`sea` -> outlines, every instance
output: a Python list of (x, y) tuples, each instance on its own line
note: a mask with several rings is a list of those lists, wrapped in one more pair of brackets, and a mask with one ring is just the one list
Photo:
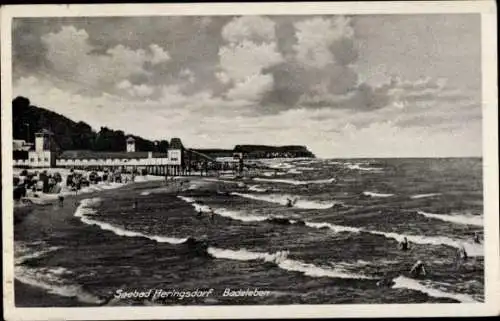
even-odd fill
[[(483, 234), (482, 160), (478, 158), (399, 158), (393, 159), (287, 159), (265, 161), (265, 168), (251, 176), (235, 177), (188, 178), (182, 190), (173, 191), (160, 184), (136, 187), (83, 199), (68, 222), (56, 222), (42, 234), (35, 227), (15, 229), (15, 277), (18, 282), (29, 284), (55, 296), (76, 298), (76, 305), (237, 305), (428, 303), (475, 303), (484, 301), (484, 245), (473, 242), (474, 233)], [(154, 300), (150, 297), (116, 298), (118, 289), (127, 292), (157, 290), (184, 292), (213, 290), (210, 296), (174, 295)], [(206, 253), (196, 253), (185, 245), (188, 237), (208, 242)], [(409, 270), (417, 260), (424, 262), (427, 274), (417, 279), (410, 277)], [(223, 295), (226, 290), (262, 291), (263, 295)], [(397, 244), (406, 236), (411, 250), (402, 252)], [(457, 252), (462, 246), (467, 251), (468, 260), (457, 260)], [(377, 282), (382, 279), (392, 279), (392, 286), (380, 286)], [(27, 306), (37, 306), (37, 302), (23, 302)], [(56, 299), (50, 306), (60, 305)]]

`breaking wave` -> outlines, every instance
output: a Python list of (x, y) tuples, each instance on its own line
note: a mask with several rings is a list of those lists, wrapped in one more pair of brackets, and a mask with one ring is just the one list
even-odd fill
[(372, 167), (365, 167), (359, 166), (363, 164), (359, 164), (345, 163), (345, 165), (348, 169), (353, 170), (366, 171), (379, 172), (384, 171), (380, 168)]
[(417, 194), (410, 197), (412, 199), (417, 199), (424, 198), (433, 197), (441, 195), (441, 193), (429, 193), (427, 194)]
[(295, 185), (319, 184), (326, 184), (335, 182), (335, 178), (317, 180), (313, 180), (305, 181), (289, 179), (274, 179), (258, 178), (254, 178), (255, 181), (269, 182), (272, 183), (281, 183)]
[(360, 231), (372, 234), (386, 236), (384, 237), (394, 239), (400, 242), (406, 237), (409, 241), (418, 244), (445, 245), (453, 247), (458, 249), (463, 246), (466, 250), (469, 256), (483, 256), (484, 254), (483, 246), (482, 245), (455, 239), (450, 238), (445, 236), (434, 236), (416, 235), (412, 235), (400, 234), (392, 232), (387, 232), (368, 230), (360, 229)]
[(259, 185), (252, 185), (248, 187), (249, 192), (250, 191), (257, 192), (267, 192), (267, 189), (259, 187)]
[(231, 194), (245, 198), (262, 201), (279, 204), (286, 206), (289, 199), (293, 200), (297, 198), (297, 200), (293, 206), (294, 207), (304, 209), (328, 209), (339, 203), (333, 202), (322, 202), (309, 200), (299, 199), (295, 196), (291, 195), (277, 194), (261, 195), (240, 193), (236, 192), (232, 192)]
[(432, 218), (459, 224), (467, 225), (484, 226), (484, 220), (482, 216), (466, 215), (459, 215), (461, 214), (451, 215), (437, 214), (429, 213), (422, 211), (418, 211), (417, 213), (426, 217)]
[(372, 197), (380, 198), (384, 198), (394, 196), (394, 194), (388, 194), (372, 192), (368, 191), (364, 191), (363, 194), (364, 195)]
[(403, 288), (415, 290), (424, 293), (428, 294), (430, 296), (438, 298), (449, 298), (454, 299), (461, 302), (468, 303), (478, 303), (475, 299), (470, 296), (465, 294), (453, 293), (446, 292), (426, 286), (413, 279), (404, 276), (400, 276), (392, 280), (396, 283), (392, 288)]
[(40, 268), (26, 266), (22, 264), (29, 259), (38, 258), (59, 249), (59, 247), (51, 247), (37, 251), (33, 251), (26, 247), (17, 247), (15, 252), (21, 252), (15, 259), (14, 275), (16, 280), (22, 283), (45, 290), (49, 293), (65, 297), (75, 297), (79, 302), (94, 304), (100, 304), (102, 300), (91, 294), (84, 291), (81, 285), (73, 284), (61, 278), (62, 275), (71, 273), (72, 272), (62, 267)]
[(95, 214), (95, 210), (89, 207), (98, 204), (101, 200), (98, 198), (93, 198), (91, 199), (83, 199), (75, 212), (74, 216), (79, 218), (84, 223), (90, 225), (96, 225), (103, 230), (109, 231), (119, 236), (134, 237), (140, 237), (149, 239), (161, 243), (165, 243), (176, 244), (183, 243), (186, 239), (175, 238), (159, 236), (156, 235), (150, 236), (139, 232), (127, 230), (113, 225), (111, 224), (88, 218), (87, 215)]
[(324, 277), (348, 279), (374, 279), (368, 276), (346, 272), (339, 269), (335, 269), (320, 267), (307, 263), (301, 262), (296, 260), (288, 259), (288, 251), (280, 251), (273, 253), (250, 252), (245, 249), (235, 250), (220, 249), (209, 247), (207, 252), (215, 258), (243, 261), (262, 261), (276, 264), (280, 268), (287, 271), (300, 272), (307, 276), (316, 277)]

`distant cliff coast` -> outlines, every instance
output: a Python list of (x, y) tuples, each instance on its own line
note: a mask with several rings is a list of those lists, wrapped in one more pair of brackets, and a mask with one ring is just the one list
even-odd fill
[(254, 159), (265, 158), (315, 158), (315, 155), (304, 146), (294, 145), (279, 146), (257, 145), (237, 145), (232, 149), (196, 149), (196, 151), (203, 153), (212, 157), (232, 157), (234, 153), (243, 153), (246, 158)]

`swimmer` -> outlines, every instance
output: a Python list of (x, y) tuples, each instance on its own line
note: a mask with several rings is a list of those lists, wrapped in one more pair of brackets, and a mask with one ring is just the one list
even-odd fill
[(403, 251), (408, 251), (409, 249), (409, 244), (407, 238), (408, 237), (404, 237), (403, 241), (399, 244), (400, 249)]
[(422, 261), (418, 260), (413, 266), (410, 271), (410, 275), (413, 277), (425, 276), (427, 274), (426, 271), (424, 264)]

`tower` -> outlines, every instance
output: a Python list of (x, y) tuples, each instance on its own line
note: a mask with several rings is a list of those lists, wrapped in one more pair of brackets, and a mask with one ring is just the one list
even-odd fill
[(129, 137), (128, 139), (127, 137), (126, 144), (127, 152), (135, 152), (135, 139), (133, 137)]
[(49, 131), (45, 129), (37, 133), (35, 133), (35, 150), (36, 152), (49, 151), (53, 148), (51, 148), (52, 138), (53, 134)]
[(56, 163), (56, 147), (53, 140), (53, 133), (45, 129), (44, 129), (39, 132), (35, 133), (35, 150), (29, 152), (29, 162), (30, 166), (35, 167), (55, 167)]

